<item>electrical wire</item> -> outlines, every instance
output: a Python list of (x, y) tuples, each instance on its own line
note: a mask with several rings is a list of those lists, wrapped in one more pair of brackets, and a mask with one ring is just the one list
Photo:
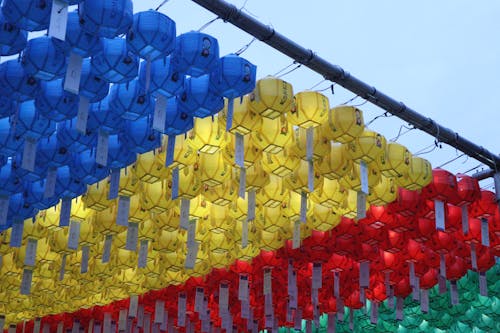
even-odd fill
[(245, 45), (237, 51), (234, 53), (239, 56), (240, 55), (244, 52), (250, 47), (252, 43), (254, 43), (257, 39), (255, 36), (250, 42)]

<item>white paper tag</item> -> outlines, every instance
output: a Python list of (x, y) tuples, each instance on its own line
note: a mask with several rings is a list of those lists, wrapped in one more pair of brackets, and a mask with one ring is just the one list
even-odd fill
[(96, 149), (96, 163), (105, 166), (107, 165), (109, 146), (109, 134), (99, 129), (98, 133)]
[(272, 292), (272, 273), (271, 269), (264, 269), (263, 278), (263, 294), (266, 295), (271, 294)]
[(240, 168), (239, 182), (238, 195), (239, 197), (244, 199), (245, 198), (246, 184), (246, 169), (244, 168)]
[(165, 302), (162, 300), (156, 300), (155, 304), (154, 323), (161, 324), (163, 323), (164, 319), (165, 306)]
[(440, 269), (439, 273), (442, 277), (446, 278), (447, 274), (446, 273), (446, 262), (444, 253), (440, 253)]
[(80, 331), (80, 323), (79, 319), (75, 319), (73, 320), (73, 324), (72, 328), (71, 333), (79, 333)]
[(375, 324), (375, 326), (378, 322), (378, 304), (377, 302), (373, 302), (371, 303), (371, 307), (370, 320), (371, 324)]
[(365, 289), (364, 287), (360, 287), (359, 292), (359, 300), (363, 307), (364, 309), (366, 306), (366, 296)]
[(131, 222), (130, 221), (127, 229), (126, 242), (126, 243), (125, 249), (136, 252), (135, 251), (137, 250), (138, 236), (138, 223)]
[(222, 313), (226, 313), (228, 311), (229, 301), (229, 288), (227, 284), (225, 283), (220, 283), (219, 290), (219, 311), (222, 315)]
[(97, 321), (95, 321), (93, 327), (93, 332), (91, 333), (101, 333), (101, 323)]
[(359, 274), (360, 272), (359, 281), (360, 287), (368, 288), (369, 287), (370, 275), (370, 262), (366, 261), (361, 261), (359, 267)]
[(178, 198), (179, 192), (179, 169), (180, 168), (176, 167), (172, 170), (172, 190), (171, 199), (174, 200)]
[(420, 304), (420, 308), (423, 313), (428, 313), (429, 309), (429, 294), (427, 289), (422, 289), (421, 291), (421, 295), (420, 300), (421, 300)]
[(248, 276), (244, 274), (240, 274), (239, 279), (238, 298), (238, 300), (243, 301), (248, 301), (249, 299), (249, 293)]
[(30, 238), (27, 243), (26, 248), (24, 264), (26, 266), (31, 266), (31, 267), (35, 266), (37, 247), (37, 239), (34, 239)]
[(439, 200), (435, 200), (434, 202), (435, 206), (435, 213), (436, 229), (440, 231), (444, 231), (445, 229), (445, 215), (444, 202)]
[(470, 245), (471, 251), (471, 263), (472, 269), (477, 271), (478, 268), (477, 263), (477, 258), (476, 247), (474, 242), (473, 241)]
[(200, 313), (202, 313), (203, 308), (204, 296), (204, 289), (201, 287), (197, 287), (196, 290), (195, 296), (194, 311)]
[(5, 326), (5, 317), (4, 315), (0, 315), (0, 331), (2, 331), (3, 333)]
[(318, 305), (319, 300), (318, 289), (313, 288), (312, 290), (311, 288), (311, 303), (313, 306), (314, 307)]
[(457, 285), (456, 281), (451, 281), (450, 284), (450, 295), (451, 303), (452, 305), (456, 305), (459, 304), (459, 299)]
[(164, 96), (160, 94), (158, 94), (158, 95), (155, 102), (155, 106), (153, 118), (153, 123), (152, 128), (162, 133), (166, 132), (165, 131), (166, 117), (167, 102), (167, 98)]
[(308, 161), (308, 188), (309, 192), (313, 192), (314, 190), (314, 166), (313, 161)]
[(489, 231), (488, 219), (486, 218), (481, 218), (481, 241), (484, 246), (488, 247), (490, 246)]
[(111, 169), (110, 174), (110, 179), (109, 188), (108, 199), (111, 200), (116, 199), (118, 196), (119, 192), (120, 178), (121, 174), (120, 169)]
[(315, 263), (313, 264), (312, 277), (312, 288), (315, 289), (321, 289), (322, 287), (322, 264), (320, 263)]
[(468, 205), (465, 205), (461, 207), (462, 223), (462, 230), (464, 235), (467, 235), (469, 232), (469, 222), (468, 209)]
[(72, 202), (70, 198), (63, 198), (61, 201), (61, 206), (59, 222), (59, 226), (62, 227), (68, 227), (70, 223), (71, 209)]
[(242, 248), (246, 248), (248, 245), (248, 240), (249, 232), (248, 221), (247, 219), (243, 219), (242, 222)]
[[(88, 98), (83, 96), (79, 96), (79, 103), (77, 117), (77, 121), (75, 125), (76, 130), (80, 133), (82, 134), (86, 134), (88, 118), (89, 108), (89, 103), (90, 103)], [(106, 160), (107, 162), (107, 158), (106, 156)]]
[(306, 129), (306, 160), (308, 161), (312, 161), (313, 159), (313, 152), (314, 132), (314, 128), (312, 127), (310, 127)]
[(419, 278), (416, 278), (414, 282), (413, 290), (412, 291), (412, 299), (415, 301), (419, 302), (420, 300), (420, 282)]
[(302, 308), (301, 310), (300, 308), (295, 311), (294, 324), (294, 329), (297, 330), (302, 330)]
[(55, 192), (57, 176), (57, 168), (52, 168), (52, 167), (48, 169), (44, 188), (44, 198), (50, 198), (54, 196)]
[(368, 167), (365, 161), (362, 160), (360, 163), (360, 176), (361, 188), (361, 192), (362, 192), (367, 195), (369, 194)]
[(85, 245), (83, 246), (82, 247), (82, 253), (81, 262), (80, 273), (83, 274), (88, 272), (89, 259), (90, 253), (90, 247), (89, 245)]
[(62, 41), (65, 41), (66, 31), (68, 19), (68, 3), (64, 1), (60, 0), (52, 0), (52, 7), (49, 26), (48, 33), (49, 36), (56, 38)]
[(312, 322), (309, 320), (307, 320), (306, 323), (306, 328), (305, 332), (308, 333), (312, 333)]
[(391, 285), (388, 290), (388, 298), (387, 303), (389, 308), (393, 309), (394, 307), (394, 287)]
[(357, 212), (356, 219), (358, 220), (362, 219), (366, 217), (366, 194), (362, 192), (357, 192), (357, 202), (356, 200), (357, 206)]
[(327, 333), (335, 333), (336, 331), (336, 318), (334, 313), (328, 313), (327, 329)]
[(185, 198), (181, 198), (180, 217), (180, 228), (186, 230), (189, 228), (189, 224), (190, 204), (190, 199)]
[(487, 280), (485, 272), (480, 272), (479, 275), (479, 291), (481, 296), (488, 297), (488, 296)]
[(184, 267), (187, 269), (193, 269), (195, 265), (199, 248), (199, 244), (200, 243), (196, 242), (190, 247), (188, 247), (188, 251), (187, 251), (185, 263)]
[(103, 251), (102, 258), (102, 263), (106, 263), (109, 262), (110, 258), (112, 243), (112, 235), (109, 234), (105, 236), (105, 238)]
[[(78, 95), (80, 86), (83, 58), (79, 55), (71, 51), (68, 61), (64, 83), (64, 90), (72, 93)], [(77, 119), (79, 122), (79, 116)], [(77, 125), (77, 131), (79, 129)], [(83, 98), (86, 99), (86, 97)]]
[(35, 163), (36, 159), (37, 143), (38, 142), (36, 139), (27, 137), (25, 140), (22, 161), (21, 168), (33, 172), (35, 171)]
[(127, 309), (121, 309), (119, 310), (118, 325), (118, 330), (121, 331), (125, 331), (127, 326)]
[(336, 271), (334, 273), (334, 296), (337, 300), (339, 299), (340, 291), (340, 282), (339, 273), (340, 272)]
[(296, 249), (300, 248), (301, 242), (301, 231), (300, 226), (301, 228), (301, 222), (299, 221), (294, 221), (293, 229), (292, 242), (292, 249)]
[(160, 331), (167, 331), (168, 319), (168, 311), (165, 310), (163, 316), (163, 321), (160, 326)]
[(307, 202), (308, 200), (306, 191), (301, 193), (300, 210), (300, 220), (302, 223), (306, 223), (307, 221)]
[(21, 282), (20, 291), (21, 295), (30, 295), (31, 291), (31, 287), (33, 275), (33, 271), (30, 269), (25, 269), (24, 268)]
[(142, 239), (140, 242), (138, 258), (138, 268), (145, 268), (147, 264), (148, 246), (149, 241), (146, 239)]
[(134, 318), (137, 316), (138, 306), (138, 295), (130, 295), (129, 305), (128, 316), (132, 318)]
[(289, 286), (288, 292), (289, 291), (290, 302), (289, 304), (292, 309), (297, 309), (298, 305), (298, 286), (297, 288), (296, 274), (297, 274), (294, 270), (292, 273), (292, 282)]
[(21, 247), (22, 243), (24, 225), (24, 221), (17, 221), (12, 224), (10, 239), (10, 247), (17, 247), (15, 248)]
[(267, 294), (265, 295), (264, 296), (264, 312), (265, 316), (273, 316), (274, 311), (273, 306), (272, 298), (272, 294)]
[(239, 133), (235, 133), (235, 164), (241, 168), (245, 168), (244, 159), (244, 137), (243, 135)]
[(172, 163), (173, 165), (174, 159), (175, 146), (176, 136), (174, 135), (169, 135), (168, 138), (167, 142), (166, 161), (166, 166), (170, 166)]
[(33, 333), (40, 333), (41, 323), (41, 319), (39, 318), (35, 318), (34, 322)]
[(187, 238), (187, 244), (188, 248), (194, 246), (196, 233), (196, 226), (197, 222), (195, 219), (188, 221)]
[(9, 197), (5, 197), (3, 196), (1, 197), (0, 198), (0, 226), (4, 226), (6, 224), (8, 216), (8, 211), (10, 200), (9, 202)]
[(144, 305), (140, 304), (138, 307), (137, 314), (137, 327), (142, 328), (144, 324)]
[(249, 317), (250, 308), (249, 301), (245, 300), (242, 300), (241, 303), (241, 318), (246, 319), (250, 318)]
[(344, 314), (345, 312), (343, 299), (342, 298), (338, 298), (336, 299), (337, 315), (337, 319), (341, 321), (345, 320), (344, 319)]
[(111, 314), (109, 313), (104, 313), (103, 322), (103, 333), (111, 333), (111, 319), (112, 321)]
[(64, 279), (66, 263), (67, 258), (67, 254), (63, 254), (62, 256), (62, 260), (60, 269), (59, 274), (59, 280), (62, 281)]
[(122, 226), (128, 226), (129, 219), (130, 203), (130, 197), (124, 196), (119, 196), (118, 201), (118, 206), (116, 218), (116, 224)]
[[(50, 324), (46, 323), (44, 323), (42, 329), (42, 333), (50, 333)], [(90, 328), (89, 326), (89, 331), (88, 329), (87, 333), (93, 333), (91, 329)]]
[(439, 293), (441, 294), (446, 293), (447, 289), (447, 287), (446, 278), (439, 274), (438, 277), (438, 283)]
[(79, 221), (74, 221), (74, 220), (70, 222), (67, 248), (71, 250), (77, 250), (78, 248), (80, 236), (81, 225)]
[(247, 219), (248, 221), (252, 221), (255, 220), (256, 200), (256, 194), (255, 190), (252, 190), (248, 192), (248, 202)]
[(408, 263), (409, 267), (409, 283), (411, 287), (415, 286), (415, 272), (414, 263), (413, 261), (409, 261)]
[(186, 319), (186, 295), (183, 293), (179, 293), (178, 300), (178, 326), (181, 327), (185, 327)]
[(403, 298), (399, 297), (397, 297), (396, 302), (396, 320), (401, 321), (403, 320)]

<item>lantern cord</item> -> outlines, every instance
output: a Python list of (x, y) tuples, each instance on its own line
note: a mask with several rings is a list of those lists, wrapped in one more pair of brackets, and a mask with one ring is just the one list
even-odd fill
[(163, 7), (166, 3), (170, 1), (171, 0), (165, 0), (154, 10), (156, 11), (160, 11), (158, 10), (162, 8), (160, 7)]
[(314, 85), (310, 88), (307, 90), (312, 90), (317, 87), (324, 82), (328, 80), (326, 79), (324, 79), (320, 81)]
[(438, 166), (438, 168), (441, 168), (455, 161), (465, 155), (465, 153), (463, 153), (446, 162)]
[(318, 92), (322, 92), (326, 91), (330, 89), (333, 96), (335, 94), (334, 90), (335, 82), (334, 84), (330, 84), (328, 87), (318, 90), (315, 91)]
[[(398, 132), (397, 136), (391, 139), (390, 141), (392, 142), (396, 142), (400, 137), (405, 135), (413, 130), (417, 129), (414, 127), (408, 127), (404, 125), (401, 125)], [(405, 127), (406, 131), (402, 132), (403, 127), (404, 129)]]
[[(413, 155), (416, 156), (427, 154), (433, 151), (437, 148), (442, 148), (442, 145), (438, 142), (440, 141), (435, 140), (434, 143), (426, 147), (425, 147)], [(432, 149), (429, 149), (430, 148)]]
[[(481, 164), (479, 164), (476, 166), (462, 173), (465, 174), (466, 174), (477, 169), (482, 166), (483, 166), (482, 162)], [(478, 172), (477, 170), (476, 172)]]
[(365, 105), (368, 101), (369, 100), (365, 100), (362, 102), (357, 104), (353, 104), (352, 106), (357, 107)]
[(366, 122), (365, 126), (369, 126), (370, 125), (376, 120), (382, 117), (387, 117), (385, 118), (391, 117), (394, 115), (389, 115), (388, 111), (383, 113), (375, 117), (367, 123)]
[(240, 55), (248, 49), (251, 45), (253, 43), (258, 39), (254, 37), (250, 42), (245, 45), (236, 52), (234, 53), (239, 56)]
[(360, 96), (358, 95), (355, 96), (343, 103), (340, 105), (345, 105), (349, 103), (354, 101), (355, 100)]
[(198, 29), (198, 32), (200, 32), (206, 28), (219, 19), (221, 18), (218, 16), (206, 23)]
[[(296, 70), (302, 66), (303, 65), (299, 63), (298, 65), (296, 61), (295, 60), (292, 64), (286, 67), (278, 72), (274, 75), (275, 77), (280, 78), (291, 73), (292, 72)], [(297, 65), (295, 67), (283, 73), (282, 72), (293, 65)], [(283, 74), (280, 74), (281, 73)]]

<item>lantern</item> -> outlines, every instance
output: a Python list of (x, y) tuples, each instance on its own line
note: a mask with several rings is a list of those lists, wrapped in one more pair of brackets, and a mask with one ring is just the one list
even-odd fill
[(8, 60), (0, 64), (0, 93), (4, 96), (8, 96), (19, 101), (23, 101), (33, 99), (39, 91), (39, 80), (32, 76), (27, 74), (21, 64), (18, 60)]
[(217, 39), (209, 35), (200, 32), (192, 31), (180, 35), (176, 39), (176, 45), (172, 57), (172, 63), (178, 72), (184, 73), (193, 77), (197, 77), (212, 72), (219, 64), (219, 47)]
[(428, 185), (432, 180), (432, 169), (431, 165), (428, 161), (424, 159), (419, 157), (413, 156), (410, 160), (410, 164), (409, 168), (408, 173), (396, 179), (396, 182), (401, 186), (409, 190), (417, 190), (422, 188)]
[(293, 88), (291, 84), (278, 78), (268, 76), (257, 81), (256, 86), (250, 97), (251, 102), (250, 104), (250, 108), (263, 117), (274, 119), (278, 117), (282, 114), (291, 111), (293, 103)]
[(341, 144), (333, 143), (330, 147), (330, 152), (326, 156), (322, 157), (320, 161), (317, 166), (319, 172), (324, 178), (333, 179), (338, 179), (348, 174), (352, 169), (353, 165), (352, 160), (350, 160), (345, 152), (344, 148)]
[(194, 122), (194, 127), (188, 136), (191, 140), (188, 141), (188, 144), (192, 146), (194, 150), (204, 153), (212, 154), (216, 152), (227, 145), (227, 133), (224, 133), (220, 126), (218, 121), (210, 119), (210, 117), (205, 118), (196, 118)]
[(127, 48), (126, 40), (118, 37), (117, 38), (109, 39), (106, 38), (102, 39), (102, 52), (92, 57), (91, 62), (92, 68), (96, 75), (97, 76), (106, 81), (112, 83), (125, 83), (133, 80), (137, 76), (139, 63), (138, 58), (130, 52)]
[(217, 113), (224, 107), (224, 102), (222, 96), (218, 94), (218, 92), (213, 89), (213, 85), (210, 81), (210, 77), (208, 74), (197, 77), (193, 77), (185, 79), (185, 86), (184, 91), (180, 94), (179, 103), (180, 109), (190, 115), (201, 118), (204, 118)]
[(15, 134), (11, 132), (11, 123), (10, 118), (6, 117), (7, 118), (0, 118), (0, 153), (4, 156), (15, 156), (19, 151), (22, 147), (24, 143), (24, 138), (16, 137)]
[(110, 107), (115, 114), (125, 119), (134, 121), (142, 117), (152, 114), (153, 108), (153, 101), (150, 95), (143, 90), (137, 79), (132, 81), (124, 84), (116, 84), (112, 86), (110, 93)]
[(89, 149), (74, 155), (70, 165), (72, 175), (77, 179), (81, 180), (84, 184), (90, 185), (102, 180), (108, 176), (110, 171), (108, 168), (97, 163), (95, 153)]
[(80, 17), (80, 21), (82, 28), (91, 34), (109, 38), (113, 38), (119, 35), (127, 33), (133, 22), (133, 4), (131, 0), (104, 0), (102, 1), (94, 0), (86, 1), (79, 4), (78, 12)]
[(18, 0), (8, 0), (2, 2), (1, 10), (6, 20), (7, 21), (12, 23), (27, 31), (36, 31), (48, 29), (52, 4), (44, 1), (24, 0), (16, 1)]
[(0, 11), (0, 56), (7, 56), (17, 54), (25, 48), (27, 41), (27, 32), (14, 24), (7, 21), (1, 10)]
[(412, 157), (410, 153), (407, 148), (395, 142), (389, 142), (386, 146), (386, 151), (381, 154), (378, 161), (378, 165), (382, 174), (387, 177), (395, 177), (393, 178), (403, 177), (409, 172), (411, 157)]
[[(153, 60), (149, 66), (150, 75), (149, 80), (149, 91), (152, 95), (160, 97), (162, 96), (167, 97), (171, 97), (179, 94), (184, 86), (184, 80), (185, 76), (177, 71), (172, 64), (172, 57), (169, 56)], [(148, 66), (147, 62), (141, 62), (139, 73), (139, 80), (144, 89), (148, 80), (147, 76), (148, 72)]]
[(264, 152), (275, 154), (280, 152), (285, 148), (287, 148), (293, 145), (294, 135), (292, 125), (287, 121), (285, 117), (279, 117), (281, 118), (273, 119), (263, 118), (261, 130), (260, 131), (251, 133), (251, 141), (260, 149)]
[(78, 108), (78, 96), (72, 93), (63, 90), (63, 85), (62, 78), (50, 81), (42, 81), (39, 93), (35, 99), (35, 105), (37, 109), (42, 115), (51, 120), (59, 122), (72, 119), (72, 118), (76, 117)]
[(69, 150), (70, 152), (77, 153), (87, 150), (95, 146), (97, 142), (97, 133), (89, 131), (88, 129), (87, 134), (82, 134), (76, 130), (76, 125), (77, 121), (74, 119), (70, 120), (64, 121), (57, 123), (57, 140)]
[(331, 140), (342, 143), (347, 143), (352, 141), (361, 135), (364, 129), (363, 111), (353, 106), (343, 105), (342, 106), (338, 106), (331, 109), (328, 114), (328, 122), (323, 123), (322, 127), (324, 130), (326, 137)]
[(67, 63), (66, 62), (66, 58), (63, 52), (55, 46), (52, 37), (44, 36), (35, 38), (29, 40), (25, 49), (23, 52), (21, 62), (24, 69), (27, 74), (39, 79), (49, 81), (57, 78), (61, 78), (65, 72)]

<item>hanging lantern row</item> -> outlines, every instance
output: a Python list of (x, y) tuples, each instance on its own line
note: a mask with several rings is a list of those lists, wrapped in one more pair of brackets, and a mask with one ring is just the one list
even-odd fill
[[(132, 331), (137, 328), (150, 332), (208, 332), (213, 330), (245, 332), (257, 332), (265, 328), (274, 332), (280, 325), (301, 329), (305, 318), (307, 327), (320, 327), (322, 314), (326, 313), (330, 319), (329, 328), (334, 325), (362, 329), (395, 331), (400, 325), (409, 329), (417, 329), (422, 325), (447, 330), (454, 325), (477, 326), (495, 331), (500, 317), (499, 264), (495, 264), (494, 250), (477, 243), (475, 258), (471, 257), (472, 243), (460, 239), (461, 231), (450, 233), (446, 250), (437, 244), (442, 237), (442, 232), (434, 230), (430, 236), (434, 239), (424, 242), (415, 241), (419, 232), (416, 225), (409, 223), (409, 230), (414, 232), (412, 237), (400, 244), (397, 253), (390, 244), (375, 244), (364, 239), (367, 229), (373, 228), (368, 218), (356, 224), (345, 218), (339, 226), (328, 233), (314, 231), (300, 249), (292, 249), (291, 243), (277, 251), (263, 251), (251, 262), (237, 261), (226, 269), (214, 269), (205, 277), (191, 277), (183, 284), (156, 291), (152, 291), (140, 296), (132, 293), (132, 297), (104, 306), (83, 309), (75, 313), (45, 317), (40, 322), (54, 332), (60, 324), (64, 330), (79, 327), (97, 332)], [(376, 229), (390, 239), (392, 230), (386, 226)], [(119, 283), (108, 285), (107, 293), (113, 293)], [(478, 222), (470, 220), (471, 227)], [(350, 235), (340, 230), (350, 230)]]
[[(251, 92), (255, 88), (256, 67), (246, 60), (234, 54), (219, 58), (218, 40), (207, 34), (193, 31), (176, 36), (176, 23), (165, 15), (153, 10), (134, 14), (131, 0), (65, 1), (66, 5), (79, 4), (78, 10), (68, 14), (62, 37), (51, 34), (27, 40), (26, 32), (47, 29), (50, 22), (59, 22), (61, 1), (2, 1), (0, 15), (0, 55), (12, 55), (20, 52), (20, 58), (0, 63), (0, 183), (5, 186), (0, 191), (0, 230), (4, 229), (19, 221), (35, 216), (38, 210), (50, 208), (62, 200), (67, 217), (71, 200), (85, 193), (87, 187), (110, 176), (115, 186), (119, 180), (119, 169), (132, 165), (140, 154), (160, 148), (163, 135), (173, 138), (192, 129), (195, 117), (207, 117), (217, 113), (224, 107), (224, 97), (231, 106), (234, 99)], [(7, 208), (20, 203), (24, 209)]]
[[(126, 297), (185, 283), (190, 277), (202, 279), (212, 270), (228, 267), (236, 260), (252, 269), (262, 268), (261, 259), (254, 259), (251, 266), (247, 262), (261, 252), (286, 247), (276, 254), (265, 252), (273, 261), (272, 266), (279, 270), (286, 266), (283, 255), (297, 262), (296, 268), (305, 267), (312, 263), (323, 263), (346, 257), (345, 265), (339, 268), (363, 276), (361, 287), (352, 285), (352, 276), (345, 276), (348, 286), (344, 294), (346, 303), (350, 294), (366, 289), (365, 295), (370, 295), (371, 279), (381, 278), (380, 272), (396, 272), (391, 278), (394, 286), (402, 281), (416, 285), (416, 278), (425, 276), (431, 280), (419, 284), (435, 283), (440, 275), (450, 280), (463, 275), (468, 268), (484, 271), (491, 266), (493, 257), (500, 255), (500, 216), (492, 193), (473, 186), (467, 191), (475, 200), (468, 203), (466, 229), (460, 207), (446, 203), (445, 230), (437, 230), (437, 218), (428, 205), (432, 202), (427, 195), (444, 185), (441, 175), (448, 172), (436, 168), (432, 183), (419, 192), (400, 189), (397, 201), (385, 206), (370, 206), (366, 218), (357, 221), (336, 215), (332, 209), (313, 210), (304, 224), (276, 214), (264, 207), (258, 207), (256, 220), (235, 219), (234, 214), (241, 214), (242, 208), (235, 210), (229, 206), (220, 206), (198, 197), (190, 205), (188, 225), (181, 227), (182, 215), (180, 208), (170, 207), (151, 218), (152, 209), (142, 210), (134, 202), (134, 196), (99, 212), (83, 207), (83, 200), (75, 201), (72, 221), (68, 229), (58, 226), (59, 212), (53, 209), (47, 210), (33, 223), (29, 220), (3, 234), (1, 279), (2, 309), (10, 323), (54, 313), (68, 312), (95, 305), (104, 305)], [(120, 223), (123, 210), (128, 205), (130, 209), (127, 224)], [(123, 187), (123, 194), (138, 191), (133, 187)], [(334, 229), (328, 232), (311, 230), (316, 229), (325, 230), (327, 225)], [(299, 247), (301, 238), (312, 236)], [(473, 179), (463, 177), (471, 181), (462, 183), (477, 184)], [(13, 242), (19, 242), (20, 247), (11, 247)], [(454, 189), (460, 193), (461, 186)]]

